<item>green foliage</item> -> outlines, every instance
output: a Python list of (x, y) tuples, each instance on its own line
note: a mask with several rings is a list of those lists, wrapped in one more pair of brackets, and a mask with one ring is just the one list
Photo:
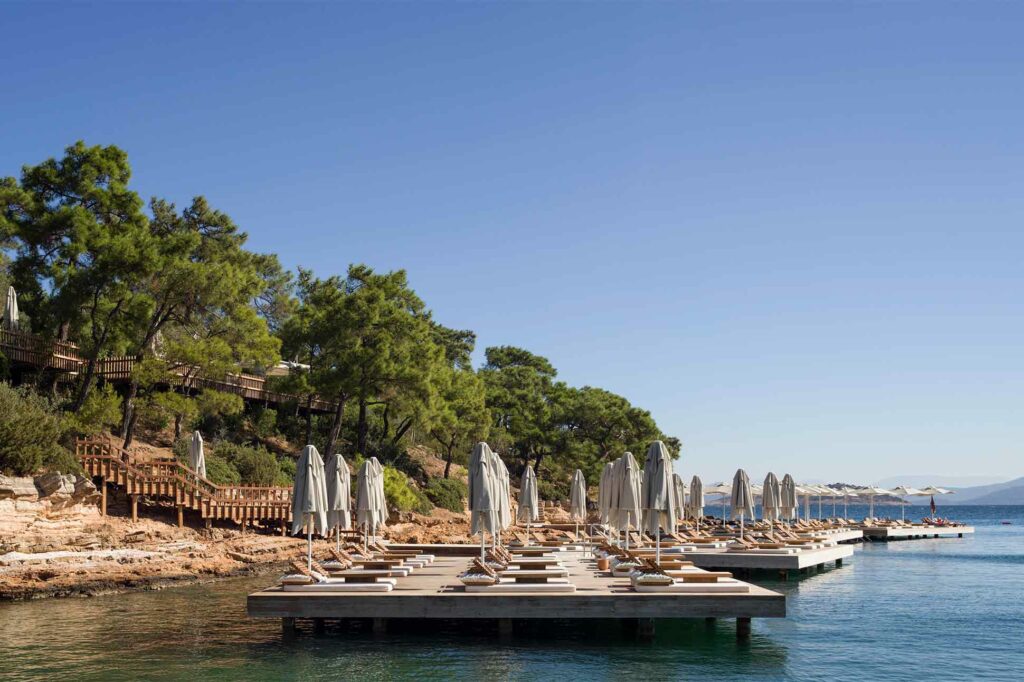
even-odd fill
[[(207, 474), (206, 479), (217, 485), (237, 485), (242, 483), (240, 474), (231, 463), (222, 457), (212, 448), (205, 448), (204, 452)], [(189, 438), (180, 438), (174, 442), (173, 451), (177, 459), (187, 466), (189, 462)]]
[(10, 373), (9, 362), (6, 356), (0, 351), (0, 381), (7, 381), (10, 377)]
[(486, 437), (490, 423), (490, 414), (487, 408), (484, 383), (478, 375), (470, 369), (451, 369), (446, 372), (446, 382), (441, 389), (438, 409), (434, 425), (430, 432), (432, 436), (442, 449), (446, 462), (444, 477), (448, 479), (455, 452), (467, 452), (474, 443)]
[(90, 393), (80, 409), (67, 415), (67, 421), (70, 429), (83, 436), (94, 436), (108, 431), (118, 425), (121, 419), (122, 399), (116, 392), (111, 384), (108, 383)]
[(418, 489), (414, 487), (406, 475), (391, 467), (384, 467), (384, 489), (387, 502), (390, 507), (403, 511), (413, 511), (424, 514), (429, 513), (432, 507), (429, 499)]
[(263, 439), (271, 437), (277, 433), (277, 411), (271, 408), (267, 408), (260, 406), (256, 406), (249, 418), (249, 425), (254, 435), (258, 438)]
[(187, 395), (171, 391), (163, 391), (151, 395), (140, 403), (139, 407), (145, 425), (154, 430), (162, 429), (172, 420), (175, 425), (175, 439), (180, 438), (182, 431), (190, 428), (198, 413), (198, 407), (196, 401)]
[(31, 475), (45, 469), (58, 470), (64, 473), (79, 472), (80, 468), (68, 451), (59, 444), (66, 429), (60, 412), (51, 402), (26, 387), (14, 388), (6, 383), (0, 383), (0, 470), (16, 475)]
[(426, 496), (435, 506), (455, 512), (462, 512), (465, 508), (464, 504), (468, 494), (468, 487), (459, 480), (450, 479), (431, 479), (423, 491)]
[(282, 471), (279, 462), (275, 456), (264, 448), (260, 447), (256, 448), (220, 441), (212, 449), (215, 454), (233, 467), (238, 473), (241, 483), (248, 485), (261, 486), (274, 486), (280, 483)]
[(538, 499), (551, 501), (564, 500), (569, 498), (570, 490), (569, 482), (560, 478), (556, 479), (550, 478), (538, 479)]

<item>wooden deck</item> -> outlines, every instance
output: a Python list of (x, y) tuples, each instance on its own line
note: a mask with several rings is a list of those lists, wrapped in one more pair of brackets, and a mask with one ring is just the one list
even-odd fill
[(286, 628), (292, 627), (295, 619), (375, 618), (375, 629), (383, 619), (620, 619), (737, 618), (740, 622), (739, 629), (749, 631), (750, 617), (785, 617), (785, 595), (752, 585), (748, 593), (639, 594), (630, 590), (628, 579), (617, 579), (598, 572), (593, 561), (577, 550), (558, 553), (577, 589), (575, 593), (535, 593), (493, 594), (465, 592), (457, 576), (468, 564), (468, 558), (438, 555), (434, 563), (398, 580), (395, 590), (384, 593), (365, 593), (285, 592), (276, 586), (249, 595), (246, 606), (249, 616), (255, 618), (281, 618)]
[[(71, 342), (48, 341), (35, 335), (7, 330), (0, 330), (0, 349), (11, 363), (29, 365), (37, 368), (50, 369), (73, 376), (83, 371), (85, 363), (76, 344)], [(290, 403), (296, 400), (296, 396), (267, 390), (265, 377), (242, 373), (228, 375), (222, 378), (208, 378), (196, 375), (195, 368), (181, 367), (172, 371), (178, 376), (176, 388), (195, 390), (209, 388), (238, 395), (244, 399), (266, 403), (281, 404)], [(128, 381), (136, 361), (134, 357), (126, 356), (100, 358), (97, 364), (97, 376), (110, 381)], [(333, 412), (337, 403), (317, 398), (312, 401), (312, 410), (320, 412)]]
[(863, 532), (866, 539), (883, 541), (934, 538), (945, 538), (962, 537), (966, 534), (974, 534), (974, 528), (969, 526), (961, 526), (959, 527), (914, 527), (906, 528), (872, 527), (863, 528)]
[(686, 560), (692, 561), (694, 565), (704, 569), (794, 571), (800, 571), (833, 563), (837, 566), (841, 566), (843, 561), (854, 554), (854, 547), (849, 545), (840, 545), (835, 547), (828, 547), (817, 549), (805, 549), (793, 554), (775, 554), (751, 552), (727, 551), (723, 549), (715, 549), (688, 551), (680, 555)]

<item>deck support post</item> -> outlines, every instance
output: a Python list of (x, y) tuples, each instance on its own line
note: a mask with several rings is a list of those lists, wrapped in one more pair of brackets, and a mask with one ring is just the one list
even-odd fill
[(835, 567), (842, 567), (843, 563), (843, 558), (839, 558), (835, 560)]
[(212, 519), (208, 517), (204, 520), (205, 529), (211, 529), (212, 527)]
[(958, 538), (963, 538), (963, 533), (958, 533)]
[(497, 620), (498, 627), (498, 631), (500, 639), (508, 639), (512, 637), (513, 633), (513, 621), (509, 618), (501, 618)]
[(292, 617), (285, 617), (281, 619), (282, 631), (282, 635), (286, 638), (294, 637), (296, 633), (296, 619)]
[(286, 521), (285, 519), (281, 519), (280, 524), (280, 532), (282, 537), (285, 537), (287, 534), (287, 526)]
[(372, 619), (372, 630), (373, 634), (378, 635), (382, 635), (387, 633), (387, 619), (385, 618), (376, 617)]
[(654, 619), (648, 618), (642, 618), (638, 620), (637, 627), (637, 639), (641, 641), (648, 642), (653, 641), (655, 634), (655, 623)]
[(108, 494), (106, 482), (106, 478), (101, 476), (100, 479), (101, 499), (100, 504), (100, 512), (101, 516), (107, 516), (107, 498)]
[(313, 618), (314, 634), (320, 635), (324, 634), (325, 630), (325, 620), (322, 618)]
[(177, 524), (179, 528), (184, 528), (183, 513), (183, 505), (179, 504), (177, 506)]
[(738, 640), (746, 640), (750, 638), (751, 632), (751, 618), (747, 617), (741, 617), (736, 619), (736, 635)]
[(138, 494), (130, 494), (131, 520), (135, 523), (138, 519)]
[(779, 571), (779, 578), (785, 582), (788, 578), (788, 573), (790, 573), (786, 570), (784, 569)]

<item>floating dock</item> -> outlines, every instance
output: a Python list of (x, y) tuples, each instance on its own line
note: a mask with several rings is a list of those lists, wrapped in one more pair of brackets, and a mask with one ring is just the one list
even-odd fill
[(692, 562), (699, 568), (720, 570), (767, 570), (787, 573), (791, 571), (798, 572), (832, 563), (837, 567), (842, 566), (844, 560), (852, 556), (855, 549), (849, 545), (838, 546), (813, 549), (802, 549), (798, 552), (787, 554), (775, 554), (767, 552), (745, 551), (727, 551), (723, 549), (694, 550), (675, 555)]
[(922, 526), (918, 527), (865, 527), (863, 531), (865, 539), (885, 541), (930, 538), (944, 538), (957, 537), (961, 538), (966, 534), (974, 534), (974, 528), (970, 526), (931, 527)]
[[(513, 621), (535, 619), (610, 619), (637, 622), (641, 635), (652, 635), (656, 619), (705, 618), (736, 618), (738, 637), (749, 636), (751, 618), (784, 617), (786, 613), (785, 595), (753, 585), (745, 593), (637, 593), (630, 589), (628, 579), (613, 578), (596, 570), (593, 560), (577, 550), (557, 553), (576, 588), (575, 593), (466, 593), (457, 576), (468, 566), (467, 558), (436, 553), (436, 561), (399, 580), (394, 591), (381, 593), (311, 592), (284, 591), (279, 587), (273, 587), (248, 595), (247, 614), (254, 618), (280, 618), (286, 635), (294, 631), (296, 619), (312, 619), (315, 628), (322, 628), (324, 619), (372, 619), (374, 631), (386, 631), (388, 619), (487, 619), (498, 621), (499, 633), (511, 633)], [(470, 545), (454, 545), (461, 553), (469, 549)]]

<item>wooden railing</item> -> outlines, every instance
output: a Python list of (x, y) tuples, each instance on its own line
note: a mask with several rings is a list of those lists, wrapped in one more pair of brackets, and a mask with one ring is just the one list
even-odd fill
[[(85, 362), (81, 357), (77, 345), (70, 342), (48, 341), (30, 334), (8, 330), (0, 330), (0, 348), (10, 361), (72, 373), (81, 372)], [(296, 396), (268, 390), (265, 377), (246, 374), (229, 374), (221, 380), (198, 376), (194, 367), (181, 367), (172, 371), (180, 377), (176, 387), (192, 390), (210, 388), (238, 395), (244, 399), (280, 404), (296, 401)], [(100, 359), (97, 364), (97, 375), (111, 381), (128, 381), (137, 360), (130, 356), (116, 356)], [(312, 410), (328, 412), (335, 410), (336, 403), (316, 398), (312, 402)]]
[(286, 524), (291, 518), (291, 489), (282, 487), (228, 486), (218, 485), (200, 476), (194, 471), (175, 459), (165, 458), (142, 460), (135, 457), (128, 451), (104, 441), (80, 439), (75, 444), (76, 456), (90, 476), (102, 478), (103, 508), (105, 513), (106, 485), (111, 484), (124, 487), (132, 502), (134, 519), (138, 498), (170, 499), (179, 509), (179, 524), (181, 520), (181, 509), (187, 508), (200, 512), (202, 519), (230, 519), (238, 522), (276, 520)]

